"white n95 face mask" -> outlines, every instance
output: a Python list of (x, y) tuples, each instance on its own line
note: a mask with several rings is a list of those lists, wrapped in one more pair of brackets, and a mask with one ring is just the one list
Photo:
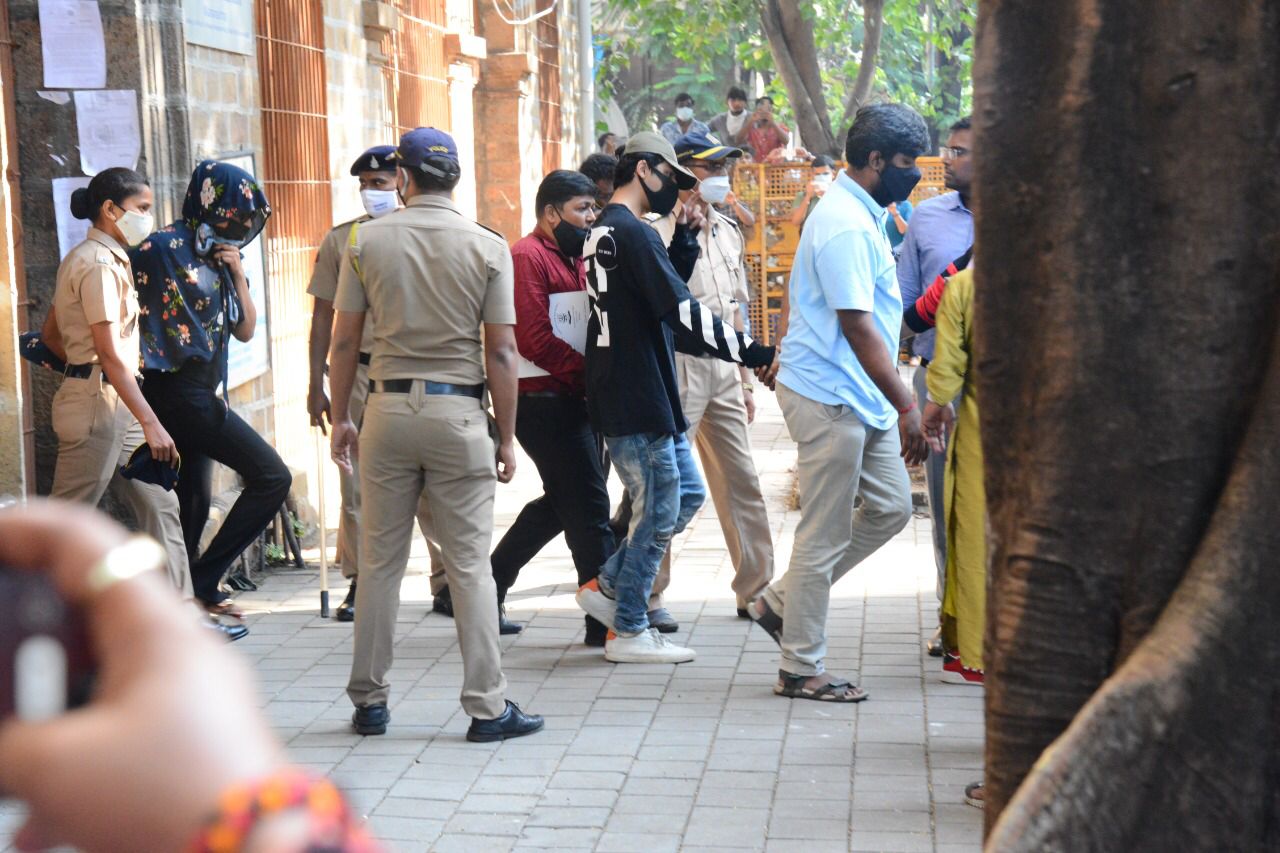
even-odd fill
[(364, 189), (360, 193), (365, 210), (372, 218), (378, 218), (396, 210), (398, 206), (398, 193), (393, 190), (386, 190)]
[(144, 214), (129, 210), (125, 210), (122, 216), (115, 223), (130, 248), (140, 245), (154, 230), (155, 219), (151, 214)]
[(706, 178), (699, 183), (698, 192), (703, 199), (713, 204), (720, 204), (724, 202), (731, 189), (731, 185), (728, 176), (721, 175)]
[(692, 120), (694, 112), (692, 108), (688, 107), (681, 107), (676, 109), (675, 113), (678, 120), (687, 122)]

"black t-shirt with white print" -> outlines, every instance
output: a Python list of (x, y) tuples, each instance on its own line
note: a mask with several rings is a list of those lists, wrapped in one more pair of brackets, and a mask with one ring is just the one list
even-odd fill
[(587, 329), (586, 367), (587, 405), (594, 429), (611, 436), (645, 433), (677, 434), (689, 428), (682, 412), (673, 349), (690, 354), (711, 356), (752, 367), (770, 364), (775, 351), (726, 326), (707, 308), (693, 299), (686, 284), (700, 252), (694, 232), (678, 225), (669, 248), (659, 235), (623, 205), (608, 205), (593, 227), (584, 249), (591, 311)]

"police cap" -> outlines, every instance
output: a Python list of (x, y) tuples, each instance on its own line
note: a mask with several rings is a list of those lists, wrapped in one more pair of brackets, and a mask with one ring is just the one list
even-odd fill
[(372, 171), (384, 171), (393, 172), (397, 169), (393, 157), (396, 150), (394, 146), (388, 145), (378, 145), (370, 148), (364, 152), (355, 160), (350, 169), (350, 174), (357, 177), (361, 172)]

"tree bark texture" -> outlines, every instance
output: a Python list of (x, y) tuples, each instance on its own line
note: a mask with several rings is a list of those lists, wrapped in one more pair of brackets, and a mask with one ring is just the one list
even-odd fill
[(762, 26), (778, 71), (788, 92), (797, 127), (805, 145), (815, 152), (830, 153), (836, 146), (823, 89), (812, 18), (805, 16), (798, 0), (760, 0), (758, 4)]
[(884, 0), (863, 0), (864, 36), (858, 73), (853, 86), (845, 103), (841, 125), (836, 132), (844, 132), (850, 125), (858, 109), (865, 104), (871, 92), (874, 82), (879, 50), (883, 32), (883, 18)]
[(1280, 334), (1280, 0), (983, 0), (979, 10), (975, 72), (977, 350), (991, 535), (987, 639), (986, 814), (989, 850), (1280, 850), (1280, 526)]

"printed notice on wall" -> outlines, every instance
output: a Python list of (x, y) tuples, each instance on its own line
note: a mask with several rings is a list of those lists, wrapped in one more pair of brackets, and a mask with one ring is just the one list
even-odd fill
[(255, 51), (254, 17), (253, 0), (183, 0), (186, 42), (246, 55), (253, 55)]
[(101, 17), (97, 0), (39, 0), (39, 13), (43, 60), (44, 85), (48, 88), (103, 88), (106, 84), (105, 48)]
[(110, 167), (136, 168), (141, 147), (136, 90), (99, 90), (95, 91), (76, 91), (74, 95), (82, 171), (91, 177)]
[(72, 215), (70, 207), (70, 198), (75, 189), (89, 186), (90, 181), (89, 177), (73, 177), (69, 178), (56, 178), (52, 180), (55, 218), (60, 258), (65, 257), (68, 252), (86, 238), (91, 223), (87, 220), (79, 220)]
[[(586, 354), (587, 327), (590, 311), (587, 291), (565, 293), (554, 293), (549, 295), (548, 312), (553, 334), (581, 354)], [(529, 378), (549, 375), (547, 372), (521, 356), (518, 366), (518, 378)]]

